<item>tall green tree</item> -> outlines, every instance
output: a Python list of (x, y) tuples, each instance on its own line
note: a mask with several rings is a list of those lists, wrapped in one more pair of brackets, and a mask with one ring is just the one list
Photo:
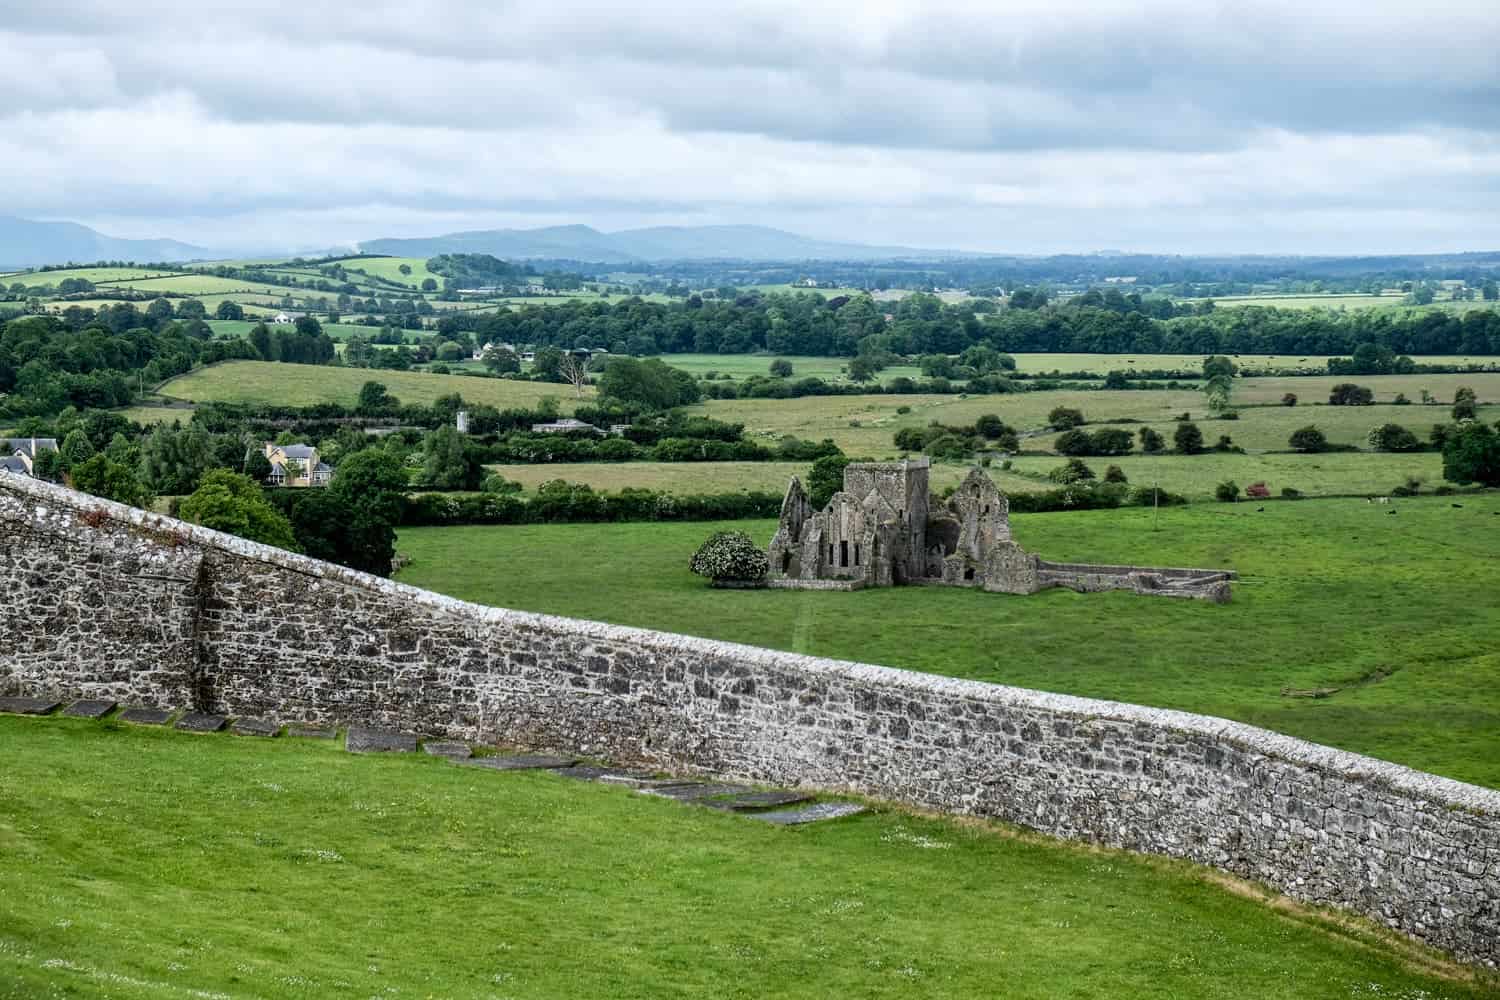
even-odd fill
[(440, 490), (477, 490), (484, 477), (484, 470), (478, 449), (452, 425), (444, 425), (425, 437), (423, 448), (423, 479), (428, 486)]
[(248, 477), (220, 469), (207, 473), (197, 490), (183, 500), (179, 508), (179, 516), (186, 521), (292, 551), (298, 551), (291, 524), (286, 517), (267, 502), (260, 486)]
[(150, 507), (154, 499), (149, 488), (138, 479), (134, 471), (129, 467), (113, 461), (103, 453), (95, 455), (70, 471), (71, 487), (82, 492), (132, 506), (145, 509)]
[(1461, 425), (1448, 435), (1442, 450), (1444, 479), (1458, 484), (1479, 483), (1488, 487), (1500, 487), (1500, 433), (1483, 424), (1472, 422)]

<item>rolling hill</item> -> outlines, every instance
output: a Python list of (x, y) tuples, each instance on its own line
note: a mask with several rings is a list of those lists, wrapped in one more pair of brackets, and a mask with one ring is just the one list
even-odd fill
[(0, 268), (22, 268), (73, 261), (130, 260), (145, 262), (193, 260), (210, 256), (204, 248), (168, 239), (126, 239), (111, 237), (79, 224), (67, 222), (47, 222), (0, 216)]

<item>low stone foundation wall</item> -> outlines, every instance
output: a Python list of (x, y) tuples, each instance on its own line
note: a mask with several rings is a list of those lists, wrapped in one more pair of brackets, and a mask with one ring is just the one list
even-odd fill
[(1351, 908), (1476, 964), (1500, 965), (1500, 793), (1219, 719), (1030, 691), (639, 630), (475, 606), (23, 479), (0, 476), (0, 578), (8, 611), (0, 622), (0, 694), (96, 696), (311, 722), (369, 723), (443, 736), (597, 754), (611, 759), (802, 787), (860, 793), (930, 809), (998, 818), (1054, 835), (1198, 861), (1266, 883), (1300, 899)]

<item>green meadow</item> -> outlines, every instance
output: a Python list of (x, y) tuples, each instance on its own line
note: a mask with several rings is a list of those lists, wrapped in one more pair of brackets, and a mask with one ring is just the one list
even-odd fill
[(111, 722), (0, 716), (0, 850), (0, 998), (71, 997), (151, 998), (232, 997), (636, 998), (922, 997), (951, 1000), (1000, 995), (1021, 1000), (1073, 997), (1345, 1000), (1352, 996), (1471, 1000), (1496, 996), (1487, 982), (1360, 921), (1269, 900), (1258, 888), (1185, 864), (1059, 843), (992, 824), (938, 820), (880, 808), (851, 818), (794, 830), (542, 772), (504, 774), (458, 767), (426, 755), (352, 755), (330, 742), (188, 734)]

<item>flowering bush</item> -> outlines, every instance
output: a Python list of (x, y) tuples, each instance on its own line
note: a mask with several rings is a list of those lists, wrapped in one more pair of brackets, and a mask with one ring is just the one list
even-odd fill
[(718, 532), (711, 536), (697, 551), (690, 562), (690, 571), (717, 581), (723, 580), (753, 582), (764, 578), (768, 569), (766, 553), (744, 532)]

